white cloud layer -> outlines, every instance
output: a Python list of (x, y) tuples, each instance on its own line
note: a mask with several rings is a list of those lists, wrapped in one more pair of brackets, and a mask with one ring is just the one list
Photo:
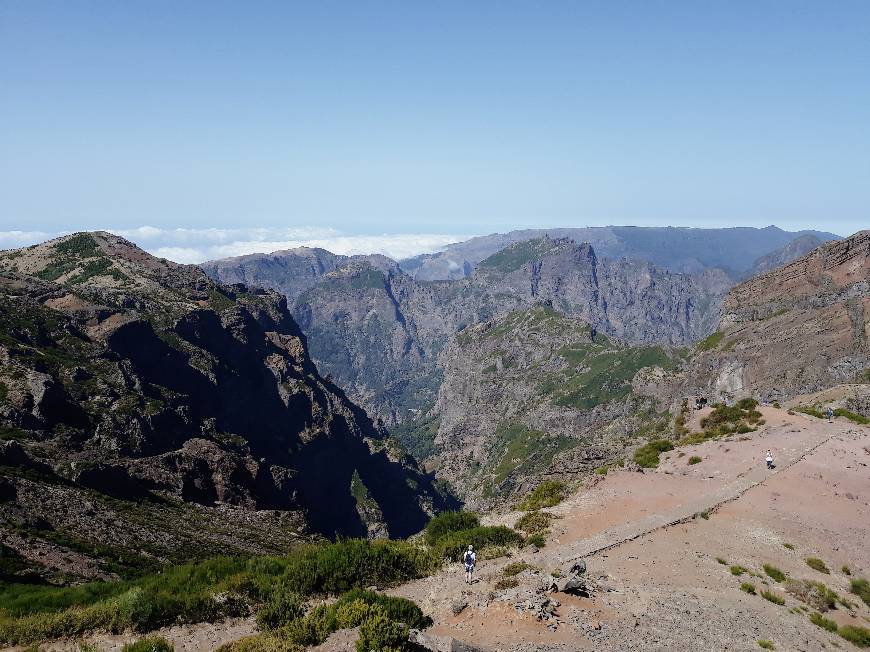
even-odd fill
[[(165, 229), (148, 226), (132, 229), (104, 229), (128, 239), (154, 255), (181, 263), (199, 263), (207, 260), (256, 253), (266, 253), (303, 246), (324, 248), (334, 253), (347, 255), (380, 253), (397, 260), (436, 251), (451, 243), (465, 240), (469, 236), (457, 236), (438, 234), (408, 234), (350, 235), (328, 228), (306, 227), (302, 228), (194, 229)], [(0, 231), (0, 249), (16, 248), (44, 241), (63, 234), (38, 231)]]

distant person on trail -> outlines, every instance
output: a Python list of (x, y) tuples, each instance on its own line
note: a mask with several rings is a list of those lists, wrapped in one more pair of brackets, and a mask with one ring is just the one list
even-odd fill
[(826, 410), (826, 415), (829, 423), (832, 423), (832, 420), (834, 415), (833, 411), (831, 407), (828, 407), (827, 412)]
[(463, 559), (465, 567), (465, 580), (467, 584), (471, 584), (473, 580), (473, 572), (476, 562), (476, 554), (473, 549), (473, 545), (469, 545), (467, 550), (464, 555)]
[(772, 470), (774, 467), (774, 460), (772, 454), (770, 450), (768, 450), (767, 453), (765, 460), (766, 460), (767, 469)]

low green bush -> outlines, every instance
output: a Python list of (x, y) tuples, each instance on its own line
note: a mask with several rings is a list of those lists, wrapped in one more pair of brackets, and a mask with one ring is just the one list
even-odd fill
[(844, 564), (841, 568), (841, 572), (846, 575), (851, 575), (851, 570), (849, 566)]
[(505, 576), (510, 577), (514, 576), (532, 567), (532, 566), (525, 562), (515, 562), (508, 565), (503, 568), (502, 572)]
[(281, 629), (281, 633), (291, 642), (302, 645), (319, 645), (334, 631), (363, 625), (375, 613), (383, 615), (391, 621), (400, 622), (415, 628), (426, 628), (431, 622), (412, 601), (402, 598), (387, 596), (372, 591), (362, 590), (355, 590), (347, 593), (333, 604), (317, 606), (303, 617), (290, 621)]
[(765, 639), (759, 639), (757, 642), (760, 647), (767, 650), (776, 650), (773, 642), (769, 640)]
[(514, 528), (528, 534), (532, 534), (544, 531), (548, 529), (554, 516), (546, 512), (534, 511), (524, 514), (516, 523)]
[(825, 617), (818, 613), (811, 613), (809, 616), (809, 620), (816, 625), (831, 632), (837, 632), (838, 626), (836, 622)]
[(688, 465), (692, 465), (700, 463), (702, 459), (700, 456), (694, 455), (690, 457), (688, 461)]
[(356, 652), (402, 652), (412, 649), (408, 636), (408, 628), (406, 623), (398, 622), (392, 619), (379, 607), (374, 606), (365, 621), (361, 624), (359, 637), (356, 644)]
[(732, 575), (739, 576), (747, 572), (749, 570), (744, 567), (739, 565), (733, 565), (729, 568)]
[(517, 579), (513, 577), (503, 578), (498, 580), (494, 585), (495, 590), (505, 590), (516, 587), (520, 584)]
[(522, 501), (517, 504), (517, 509), (525, 511), (530, 511), (555, 506), (564, 500), (567, 495), (567, 488), (564, 483), (556, 481), (545, 481), (540, 484)]
[(835, 416), (840, 417), (844, 417), (860, 425), (870, 425), (870, 419), (860, 414), (854, 413), (842, 408), (838, 408), (833, 411)]
[(656, 468), (659, 463), (659, 457), (662, 452), (667, 452), (674, 449), (674, 444), (667, 440), (653, 440), (635, 451), (633, 458), (636, 463), (643, 468)]
[(717, 557), (716, 560), (719, 564), (724, 565), (728, 565), (728, 561), (720, 557)]
[(789, 543), (783, 543), (783, 547), (793, 551), (795, 548), (793, 544)]
[(765, 599), (773, 603), (781, 606), (785, 604), (785, 599), (769, 591), (761, 591), (761, 596)]
[(216, 652), (303, 652), (304, 648), (286, 639), (285, 637), (273, 632), (268, 632), (246, 637), (223, 645), (216, 650)]
[(791, 595), (799, 600), (821, 612), (836, 608), (836, 603), (842, 601), (836, 592), (830, 589), (824, 584), (818, 581), (806, 580), (798, 580), (786, 579), (785, 584), (785, 590)]
[(515, 530), (502, 526), (486, 527), (482, 526), (465, 530), (450, 532), (438, 539), (432, 547), (432, 556), (437, 560), (449, 559), (458, 562), (469, 545), (473, 545), (475, 549), (480, 549), (486, 546), (503, 546), (518, 545), (522, 542), (522, 538)]
[(830, 574), (830, 572), (823, 560), (815, 557), (808, 557), (805, 561), (808, 566), (813, 569), (819, 572), (826, 574)]
[(159, 636), (149, 636), (132, 643), (123, 645), (122, 652), (174, 652), (174, 646), (164, 638)]
[(526, 544), (541, 548), (545, 547), (546, 543), (546, 539), (544, 533), (537, 533), (526, 538)]
[(256, 621), (260, 629), (266, 631), (273, 630), (297, 618), (301, 617), (304, 613), (304, 598), (286, 584), (282, 583), (277, 586), (257, 612)]
[(369, 586), (387, 586), (428, 575), (433, 567), (433, 561), (426, 551), (408, 542), (399, 541), (348, 539), (331, 544), (306, 546), (289, 555), (281, 577), (303, 595), (323, 593), (334, 595), (344, 593), (354, 588)]
[(850, 582), (850, 591), (854, 594), (861, 598), (864, 603), (870, 608), (870, 582), (864, 578), (853, 578)]
[(740, 590), (752, 595), (756, 594), (755, 586), (751, 583), (747, 582), (743, 582), (740, 586)]
[(449, 533), (479, 527), (480, 523), (477, 515), (469, 512), (445, 512), (432, 518), (426, 526), (424, 536), (427, 544), (434, 545), (438, 539)]
[(861, 648), (865, 648), (870, 647), (870, 629), (857, 626), (846, 625), (846, 626), (839, 627), (838, 632), (839, 635), (846, 640)]
[[(426, 576), (439, 564), (426, 549), (408, 542), (394, 541), (371, 541), (355, 539), (300, 547), (281, 557), (216, 558), (192, 564), (167, 567), (160, 573), (125, 582), (100, 583), (67, 589), (46, 586), (21, 590), (18, 585), (0, 585), (0, 644), (17, 645), (61, 637), (78, 637), (92, 630), (147, 632), (172, 623), (212, 622), (226, 617), (244, 615), (255, 604), (264, 604), (263, 623), (283, 621), (294, 609), (288, 596), (271, 598), (278, 587), (291, 587), (301, 595), (326, 594), (338, 595), (354, 588), (369, 586), (387, 586)], [(522, 539), (516, 532), (502, 527), (495, 535), (477, 537), (469, 542), (510, 540), (515, 545)], [(27, 604), (23, 596), (30, 596), (35, 599)]]
[(764, 564), (763, 569), (768, 576), (772, 579), (778, 582), (782, 581), (786, 578), (786, 574), (776, 567), (772, 565), (768, 564)]

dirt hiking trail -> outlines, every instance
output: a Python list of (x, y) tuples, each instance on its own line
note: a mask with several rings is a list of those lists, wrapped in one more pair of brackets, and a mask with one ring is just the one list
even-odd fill
[[(833, 423), (771, 407), (760, 407), (766, 423), (758, 431), (665, 452), (658, 469), (641, 472), (613, 471), (549, 511), (555, 516), (545, 548), (526, 548), (509, 557), (480, 561), (473, 585), (466, 585), (459, 561), (431, 577), (399, 586), (388, 592), (415, 600), (434, 622), (430, 635), (449, 637), (490, 652), (539, 652), (581, 650), (760, 650), (758, 640), (772, 640), (776, 650), (856, 649), (851, 643), (810, 623), (805, 606), (762, 570), (765, 563), (779, 568), (791, 578), (820, 581), (850, 602), (824, 614), (842, 625), (870, 626), (870, 609), (848, 590), (850, 577), (840, 570), (847, 565), (852, 576), (870, 576), (870, 429), (838, 417)], [(254, 631), (252, 618), (225, 623), (175, 627), (161, 631), (180, 651), (209, 650)], [(554, 570), (563, 570), (582, 557), (593, 588), (589, 596), (541, 592)], [(336, 632), (318, 651), (335, 652), (354, 649), (355, 631)], [(517, 586), (497, 585), (506, 565), (520, 561), (531, 566), (515, 576)], [(97, 636), (90, 639), (101, 650), (117, 650), (133, 637)], [(513, 525), (521, 513), (485, 515), (484, 523)], [(808, 567), (807, 557), (820, 557), (831, 571), (826, 574)], [(41, 646), (41, 650), (76, 650), (69, 641)], [(760, 596), (763, 589), (786, 601), (781, 606)], [(763, 460), (769, 448), (777, 467), (768, 471)], [(740, 590), (743, 581), (754, 584), (755, 595)], [(445, 637), (445, 650), (455, 648)], [(693, 455), (702, 460), (689, 465)]]

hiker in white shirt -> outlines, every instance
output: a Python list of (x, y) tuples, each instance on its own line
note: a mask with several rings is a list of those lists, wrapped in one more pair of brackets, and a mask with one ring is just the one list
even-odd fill
[(464, 555), (463, 559), (465, 567), (465, 580), (467, 584), (471, 584), (472, 582), (473, 571), (476, 563), (476, 554), (473, 549), (473, 545), (469, 545), (467, 550)]
[(768, 469), (771, 470), (774, 468), (774, 460), (772, 454), (770, 450), (768, 450), (767, 453), (765, 460), (766, 460), (766, 464)]

